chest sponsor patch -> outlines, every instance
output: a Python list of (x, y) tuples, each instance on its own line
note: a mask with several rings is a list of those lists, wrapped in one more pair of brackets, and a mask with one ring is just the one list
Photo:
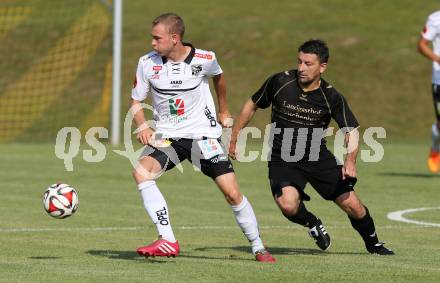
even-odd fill
[(185, 114), (185, 107), (184, 100), (182, 99), (169, 99), (168, 101), (169, 105), (170, 115), (175, 116), (181, 116)]

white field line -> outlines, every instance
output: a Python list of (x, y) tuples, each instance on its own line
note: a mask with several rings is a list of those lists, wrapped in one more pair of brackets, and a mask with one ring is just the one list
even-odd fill
[[(146, 226), (139, 226), (137, 227), (86, 227), (64, 228), (0, 228), (0, 232), (47, 232), (56, 231), (60, 232), (87, 231), (92, 231), (96, 232), (105, 231), (128, 231), (143, 230), (154, 229), (154, 227)], [(239, 229), (239, 226), (176, 226), (172, 228), (175, 230), (218, 230)], [(261, 226), (260, 229), (297, 229), (302, 228), (301, 226)]]
[[(137, 227), (84, 227), (62, 228), (0, 228), (0, 233), (9, 233), (32, 232), (85, 232), (89, 231), (94, 232), (117, 231), (130, 231), (143, 230), (154, 229), (154, 227), (146, 226), (143, 227), (139, 226)], [(233, 226), (176, 226), (172, 229), (179, 230), (217, 230), (240, 229), (235, 225)], [(305, 229), (304, 227), (297, 225), (287, 225), (283, 226), (260, 226), (259, 229)], [(404, 228), (406, 229), (411, 227), (399, 225), (385, 225), (383, 226), (376, 226), (376, 228), (381, 229), (399, 229)], [(347, 229), (352, 227), (349, 225), (340, 225), (336, 226), (325, 226), (329, 229)], [(428, 225), (424, 225), (429, 228), (433, 225), (432, 224)]]
[[(144, 226), (145, 227), (140, 226), (136, 227), (85, 227), (63, 228), (0, 228), (0, 233), (29, 232), (77, 232), (90, 231), (94, 232), (109, 231), (130, 231), (150, 229), (154, 227)], [(387, 217), (391, 220), (420, 225), (426, 227), (440, 227), (440, 223), (433, 223), (411, 220), (402, 216), (405, 214), (422, 211), (440, 209), (440, 207), (432, 207), (430, 208), (417, 208), (398, 211), (388, 213)], [(179, 230), (218, 230), (237, 229), (239, 226), (218, 226), (213, 225), (209, 226), (177, 226), (172, 228)], [(286, 225), (284, 226), (280, 225), (276, 226), (260, 226), (259, 229), (303, 229), (303, 227), (296, 225)], [(405, 226), (393, 225), (385, 225), (383, 226), (375, 226), (379, 229), (399, 229)], [(325, 226), (331, 229), (345, 229), (351, 227), (348, 225), (340, 225), (336, 226)]]
[(425, 222), (408, 219), (403, 216), (405, 214), (423, 211), (440, 209), (440, 207), (432, 207), (428, 208), (418, 208), (402, 210), (389, 213), (388, 213), (387, 217), (391, 220), (420, 225), (427, 226), (436, 227), (440, 227), (440, 223), (435, 223)]

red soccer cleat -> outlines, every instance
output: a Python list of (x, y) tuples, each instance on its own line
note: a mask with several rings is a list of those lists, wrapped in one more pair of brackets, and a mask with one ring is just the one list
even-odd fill
[(428, 166), (429, 170), (433, 173), (438, 173), (440, 170), (440, 153), (431, 149), (428, 160)]
[(268, 262), (272, 263), (277, 261), (276, 260), (267, 250), (263, 249), (264, 250), (260, 250), (255, 253), (256, 261), (263, 262)]
[(168, 241), (164, 239), (160, 238), (151, 244), (147, 246), (140, 247), (137, 249), (137, 253), (142, 256), (149, 257), (149, 256), (153, 257), (158, 256), (174, 257), (178, 255), (180, 250), (178, 240), (174, 243)]

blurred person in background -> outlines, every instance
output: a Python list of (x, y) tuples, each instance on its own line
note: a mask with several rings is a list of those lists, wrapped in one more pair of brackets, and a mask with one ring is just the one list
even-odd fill
[(431, 172), (436, 173), (440, 172), (440, 11), (437, 11), (429, 15), (418, 42), (418, 51), (423, 55), (432, 61), (432, 90), (434, 109), (436, 118), (436, 122), (431, 126), (432, 139), (432, 143), (429, 154), (428, 161), (428, 167)]

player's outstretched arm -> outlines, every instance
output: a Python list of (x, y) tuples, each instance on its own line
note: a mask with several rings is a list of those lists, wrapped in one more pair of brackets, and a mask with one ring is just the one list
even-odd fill
[(343, 180), (348, 177), (356, 177), (357, 174), (356, 169), (356, 160), (359, 149), (359, 132), (357, 128), (356, 128), (345, 134), (345, 145), (347, 149), (347, 155), (346, 155), (344, 164), (342, 170), (342, 178)]
[(248, 99), (243, 106), (233, 126), (231, 137), (229, 148), (229, 155), (232, 159), (236, 159), (237, 151), (237, 147), (236, 142), (237, 144), (238, 135), (241, 129), (243, 129), (249, 122), (252, 118), (258, 108), (256, 104), (251, 100), (253, 99)]
[(146, 123), (145, 117), (142, 106), (141, 105), (141, 101), (140, 101), (133, 99), (131, 101), (131, 109), (134, 121), (135, 121), (137, 128), (136, 133), (137, 131), (137, 138), (139, 142), (145, 145), (153, 142), (153, 137), (154, 131), (149, 127), (147, 121)]
[(440, 63), (440, 57), (435, 54), (430, 46), (430, 41), (420, 36), (420, 38), (418, 42), (418, 51), (423, 55), (433, 61)]
[(219, 111), (218, 114), (218, 118), (219, 122), (223, 127), (228, 128), (232, 127), (232, 117), (229, 111), (227, 101), (226, 88), (226, 84), (225, 79), (223, 74), (219, 74), (213, 77), (213, 83), (216, 94), (217, 95)]

